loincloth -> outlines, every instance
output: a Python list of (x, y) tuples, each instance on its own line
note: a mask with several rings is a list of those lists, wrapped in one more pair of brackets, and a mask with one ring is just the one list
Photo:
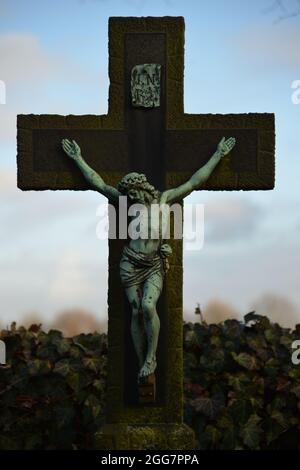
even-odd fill
[[(120, 262), (120, 274), (122, 283), (125, 288), (142, 285), (143, 283), (147, 281), (151, 282), (159, 288), (160, 288), (162, 282), (158, 282), (164, 275), (164, 268), (162, 258), (159, 253), (150, 254), (146, 254), (139, 252), (137, 252), (125, 245)], [(125, 268), (123, 262), (126, 262), (127, 266)]]

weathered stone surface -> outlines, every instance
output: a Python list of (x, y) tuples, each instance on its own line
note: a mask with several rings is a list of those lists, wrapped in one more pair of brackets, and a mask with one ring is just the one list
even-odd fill
[(142, 405), (153, 404), (157, 403), (156, 402), (156, 378), (154, 373), (144, 378), (144, 380), (139, 383), (138, 388), (138, 403)]
[(273, 158), (273, 152), (271, 151), (262, 151), (262, 149), (259, 153), (259, 173), (262, 178), (264, 178), (267, 176), (271, 178), (273, 180), (275, 176), (275, 166)]
[(19, 128), (18, 131), (18, 138), (17, 142), (18, 146), (18, 151), (24, 153), (31, 154), (33, 151), (33, 144), (32, 133), (30, 129), (24, 128)]
[(182, 266), (183, 254), (182, 240), (178, 240), (170, 239), (168, 242), (172, 249), (172, 254), (169, 259), (169, 261), (171, 266)]
[(39, 122), (40, 126), (38, 126), (42, 129), (47, 129), (51, 128), (52, 129), (63, 129), (67, 127), (66, 118), (65, 116), (57, 115), (40, 115), (39, 118)]
[(31, 114), (27, 115), (22, 114), (17, 116), (17, 127), (21, 129), (34, 129), (39, 127), (39, 115), (35, 115)]
[(160, 84), (161, 80), (161, 64), (138, 64), (133, 67), (131, 71), (131, 95), (132, 105), (135, 107), (145, 108), (160, 107), (160, 98), (161, 88)]
[[(166, 302), (169, 308), (174, 309), (172, 308), (177, 308), (181, 309), (183, 300), (182, 295), (182, 290), (183, 278), (182, 265), (175, 266), (171, 266), (165, 277)], [(182, 318), (182, 311), (181, 313), (181, 320)]]
[(262, 130), (260, 131), (259, 132), (259, 148), (261, 151), (265, 151), (273, 153), (272, 157), (273, 157), (275, 148), (275, 135), (274, 131)]
[(149, 425), (139, 426), (130, 426), (124, 425), (107, 425), (99, 432), (95, 435), (95, 447), (99, 450), (163, 450), (192, 450), (196, 447), (193, 433), (190, 428), (183, 424), (178, 425), (173, 424), (162, 426)]
[(257, 173), (251, 172), (246, 172), (238, 175), (238, 189), (247, 190), (253, 189), (260, 190), (269, 190), (273, 189), (275, 184), (274, 179), (274, 173), (266, 174), (261, 178)]
[[(91, 115), (83, 115), (79, 116), (75, 115), (70, 115), (66, 116), (66, 125), (68, 128), (79, 129), (96, 129), (101, 128), (101, 116)], [(49, 129), (53, 126), (49, 125), (48, 127)]]
[[(79, 128), (70, 130), (54, 129), (37, 129), (33, 131), (33, 139), (34, 143), (33, 150), (33, 164), (35, 169), (42, 172), (49, 171), (58, 173), (61, 171), (79, 175), (83, 178), (79, 170), (70, 159), (64, 157), (64, 153), (60, 143), (67, 135), (69, 139), (73, 139), (80, 143), (81, 150), (88, 164), (101, 173), (104, 171), (121, 171), (125, 173), (129, 170), (128, 159), (128, 148), (127, 141), (123, 132), (107, 130), (103, 130), (99, 131), (91, 128), (87, 131)], [(112, 155), (118, 155), (117, 159), (112, 158)]]
[[(166, 422), (177, 423), (181, 423), (183, 419), (183, 353), (182, 344), (178, 347), (178, 338), (173, 334), (175, 341), (177, 340), (177, 344), (168, 347), (167, 366), (166, 370), (167, 370), (168, 381), (166, 387), (166, 402), (168, 405), (169, 413)], [(171, 336), (168, 339), (169, 346), (171, 342)], [(173, 321), (170, 317), (168, 321)], [(176, 335), (179, 333), (176, 331)], [(174, 392), (176, 389), (176, 395)], [(173, 366), (176, 364), (176, 367)]]
[[(166, 313), (168, 320), (167, 333), (166, 337), (166, 341), (168, 348), (173, 349), (181, 349), (183, 342), (182, 319), (182, 307), (172, 307), (169, 303), (168, 299), (168, 304), (166, 309)], [(182, 364), (177, 362), (177, 372), (179, 368), (180, 369), (179, 373), (182, 374)]]
[(220, 163), (216, 169), (212, 174), (205, 184), (203, 185), (203, 189), (206, 190), (208, 189), (213, 190), (216, 188), (223, 190), (231, 190), (238, 189), (237, 187), (238, 183), (237, 172), (232, 171), (230, 158), (227, 155)]

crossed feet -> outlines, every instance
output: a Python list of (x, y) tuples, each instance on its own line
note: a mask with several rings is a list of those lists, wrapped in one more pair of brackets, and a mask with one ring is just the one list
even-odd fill
[(139, 378), (143, 378), (152, 374), (155, 370), (157, 365), (156, 358), (157, 357), (154, 357), (150, 359), (146, 359), (146, 360), (139, 373)]

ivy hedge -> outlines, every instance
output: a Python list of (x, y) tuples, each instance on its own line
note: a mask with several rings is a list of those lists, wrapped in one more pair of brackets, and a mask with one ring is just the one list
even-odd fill
[[(300, 449), (300, 365), (294, 365), (291, 359), (293, 341), (300, 339), (300, 324), (292, 331), (273, 323), (266, 317), (251, 313), (245, 316), (244, 322), (229, 320), (217, 325), (184, 324), (184, 354), (185, 422), (195, 430), (198, 449)], [(0, 449), (93, 449), (93, 434), (104, 424), (105, 406), (107, 349), (107, 335), (98, 333), (65, 338), (60, 331), (50, 330), (47, 334), (36, 324), (27, 329), (12, 324), (11, 329), (2, 331), (0, 337), (6, 344), (8, 356), (7, 365), (0, 367)]]

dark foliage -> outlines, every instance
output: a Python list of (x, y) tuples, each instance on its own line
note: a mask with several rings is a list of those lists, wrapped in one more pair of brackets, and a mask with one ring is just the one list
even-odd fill
[[(293, 332), (270, 322), (268, 318), (249, 313), (243, 322), (228, 320), (219, 325), (184, 324), (185, 412), (185, 422), (195, 429), (198, 449), (300, 449), (300, 365), (293, 365), (291, 360), (293, 340), (300, 339), (300, 324)], [(0, 449), (93, 449), (93, 434), (104, 423), (107, 349), (107, 338), (105, 334), (81, 335), (66, 340), (58, 330), (44, 332), (35, 324), (27, 330), (13, 324), (10, 330), (1, 332), (0, 337), (6, 343), (8, 355), (6, 366), (0, 367)]]
[(63, 338), (61, 331), (52, 330), (46, 334), (36, 324), (28, 329), (18, 328), (13, 324), (10, 331), (2, 331), (1, 338), (5, 341), (8, 354), (7, 366), (0, 368), (0, 449), (62, 449), (93, 448), (93, 434), (103, 423), (105, 397), (107, 350), (107, 337), (103, 334), (80, 335), (71, 339)]
[(247, 314), (243, 323), (236, 320), (226, 320), (222, 325), (188, 324), (184, 325), (185, 409), (185, 421), (195, 430), (199, 449), (300, 449), (300, 365), (293, 365), (291, 358), (293, 352), (292, 345), (294, 340), (300, 339), (300, 324), (293, 332), (282, 328), (277, 324), (272, 324), (267, 317), (259, 316), (254, 313)]

